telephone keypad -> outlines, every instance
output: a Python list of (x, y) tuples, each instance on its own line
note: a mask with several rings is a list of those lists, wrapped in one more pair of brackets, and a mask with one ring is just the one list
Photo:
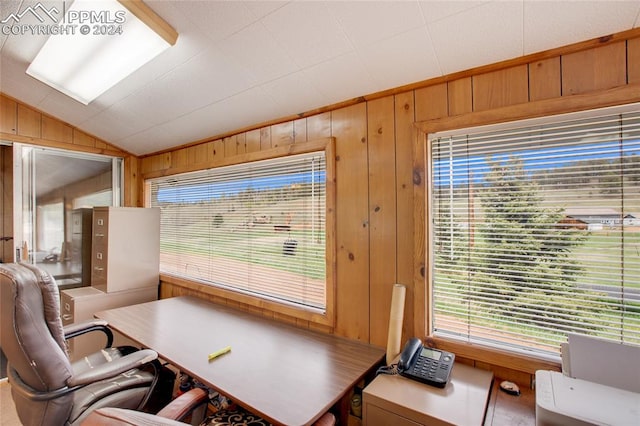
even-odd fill
[(443, 359), (439, 361), (423, 356), (418, 356), (413, 366), (408, 370), (409, 375), (419, 379), (427, 383), (434, 384), (439, 386), (446, 383), (452, 366), (452, 357), (448, 356), (443, 356)]

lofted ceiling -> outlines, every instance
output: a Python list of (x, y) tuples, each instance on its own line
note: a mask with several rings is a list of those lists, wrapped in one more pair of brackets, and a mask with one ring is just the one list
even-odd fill
[[(268, 121), (297, 114), (357, 97), (432, 78), (634, 28), (640, 27), (640, 0), (561, 1), (517, 0), (482, 1), (193, 1), (145, 0), (147, 4), (179, 32), (177, 44), (86, 106), (26, 75), (25, 70), (46, 40), (44, 35), (0, 35), (0, 91), (41, 110), (136, 155), (148, 154)], [(1, 0), (0, 20), (37, 3), (62, 9), (63, 1)]]

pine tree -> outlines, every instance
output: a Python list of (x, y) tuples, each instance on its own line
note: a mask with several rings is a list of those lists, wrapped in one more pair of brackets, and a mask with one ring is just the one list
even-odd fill
[[(470, 269), (474, 286), (469, 292), (469, 297), (483, 312), (508, 323), (516, 322), (553, 329), (570, 330), (576, 321), (581, 322), (583, 326), (594, 313), (594, 306), (585, 298), (585, 292), (577, 288), (577, 280), (584, 271), (572, 257), (572, 251), (587, 239), (586, 232), (558, 225), (563, 216), (562, 210), (545, 208), (537, 184), (528, 176), (521, 159), (512, 157), (502, 163), (491, 158), (486, 159), (490, 170), (485, 176), (484, 184), (476, 188), (483, 218), (474, 231), (477, 235)], [(528, 308), (535, 300), (539, 301), (537, 311), (533, 312)]]

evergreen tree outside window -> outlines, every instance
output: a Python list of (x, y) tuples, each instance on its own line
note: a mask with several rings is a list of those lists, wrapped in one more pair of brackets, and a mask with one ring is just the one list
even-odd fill
[(572, 333), (590, 335), (618, 342), (640, 345), (640, 115), (636, 105), (631, 112), (592, 111), (587, 118), (572, 115), (511, 124), (489, 129), (475, 129), (430, 135), (431, 213), (431, 242), (432, 334), (552, 358), (559, 356), (559, 345)]

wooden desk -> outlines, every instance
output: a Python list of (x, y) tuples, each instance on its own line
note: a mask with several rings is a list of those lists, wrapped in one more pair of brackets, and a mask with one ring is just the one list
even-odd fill
[[(302, 329), (191, 297), (176, 297), (147, 303), (99, 312), (96, 316), (109, 322), (111, 327), (145, 347), (153, 349), (159, 353), (160, 357), (251, 411), (276, 424), (297, 425), (311, 424), (349, 393), (353, 386), (384, 358), (385, 349), (334, 336)], [(208, 362), (208, 354), (230, 345), (232, 351)]]
[(450, 380), (444, 388), (433, 387), (398, 375), (380, 375), (363, 390), (363, 418), (365, 426), (371, 426), (392, 424), (400, 426), (435, 425), (483, 425), (493, 377), (491, 372), (456, 363), (452, 371)]

